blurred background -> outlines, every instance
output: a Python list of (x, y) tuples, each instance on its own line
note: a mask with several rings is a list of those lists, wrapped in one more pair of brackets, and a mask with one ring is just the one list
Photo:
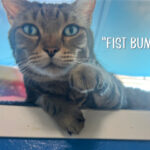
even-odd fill
[[(122, 75), (141, 76), (150, 76), (150, 49), (131, 49), (129, 44), (127, 44), (125, 49), (106, 49), (106, 43), (102, 40), (102, 36), (115, 37), (126, 37), (130, 40), (130, 37), (145, 37), (150, 38), (150, 0), (97, 0), (96, 8), (94, 12), (92, 25), (91, 27), (94, 33), (95, 43), (95, 51), (97, 58), (104, 68), (111, 72)], [(8, 38), (8, 33), (10, 26), (7, 20), (6, 15), (2, 7), (1, 0), (0, 3), (0, 65), (10, 66), (14, 66), (16, 65), (12, 55), (11, 49), (9, 45)], [(75, 0), (40, 0), (40, 2), (51, 2), (56, 3), (67, 2), (71, 3)]]

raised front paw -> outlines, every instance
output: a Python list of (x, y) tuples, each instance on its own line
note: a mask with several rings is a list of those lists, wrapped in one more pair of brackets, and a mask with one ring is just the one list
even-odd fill
[(79, 65), (71, 71), (70, 75), (69, 80), (70, 87), (82, 93), (85, 93), (93, 91), (98, 87), (100, 87), (102, 84), (100, 71), (95, 67), (91, 65), (85, 64), (81, 64)]
[(81, 111), (76, 107), (69, 107), (71, 108), (67, 109), (59, 114), (59, 115), (56, 116), (55, 119), (59, 126), (61, 127), (68, 132), (69, 135), (75, 134), (79, 134), (84, 127), (84, 124), (85, 120), (83, 116)]

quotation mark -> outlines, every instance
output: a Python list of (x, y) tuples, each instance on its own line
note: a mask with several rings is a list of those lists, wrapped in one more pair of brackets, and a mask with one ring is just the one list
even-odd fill
[(106, 37), (102, 37), (102, 40), (105, 41), (108, 39)]

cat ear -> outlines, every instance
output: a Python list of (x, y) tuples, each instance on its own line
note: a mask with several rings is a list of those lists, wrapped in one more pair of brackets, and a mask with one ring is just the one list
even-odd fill
[(88, 20), (89, 21), (91, 21), (93, 12), (96, 4), (96, 0), (76, 0), (75, 4), (74, 2), (75, 8), (78, 12), (80, 14), (85, 16)]
[(8, 19), (8, 20), (10, 23), (11, 25), (13, 22), (13, 21), (18, 14), (24, 10), (27, 6), (29, 2), (28, 2), (25, 0), (2, 0), (3, 5), (7, 13)]

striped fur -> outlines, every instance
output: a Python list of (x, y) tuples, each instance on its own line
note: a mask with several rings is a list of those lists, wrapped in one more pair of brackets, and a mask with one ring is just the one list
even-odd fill
[[(57, 123), (70, 134), (78, 134), (84, 126), (84, 118), (81, 112), (80, 108), (105, 109), (119, 109), (123, 108), (138, 109), (150, 109), (150, 93), (145, 93), (136, 89), (134, 90), (124, 87), (120, 81), (113, 75), (105, 70), (96, 60), (93, 50), (93, 36), (90, 29), (90, 25), (92, 14), (95, 4), (95, 0), (78, 0), (72, 4), (42, 4), (35, 2), (28, 2), (24, 0), (2, 0), (5, 8), (7, 12), (8, 18), (12, 26), (9, 33), (9, 37), (14, 56), (19, 67), (24, 76), (24, 80), (28, 97), (27, 96), (27, 101), (35, 103), (39, 105), (49, 114), (54, 117)], [(23, 24), (33, 24), (38, 29), (39, 34), (35, 36), (26, 35), (22, 30)], [(79, 26), (79, 32), (73, 36), (64, 36), (63, 33), (65, 27), (73, 24)], [(51, 58), (45, 50), (50, 49), (55, 47), (59, 48), (59, 51)]]

